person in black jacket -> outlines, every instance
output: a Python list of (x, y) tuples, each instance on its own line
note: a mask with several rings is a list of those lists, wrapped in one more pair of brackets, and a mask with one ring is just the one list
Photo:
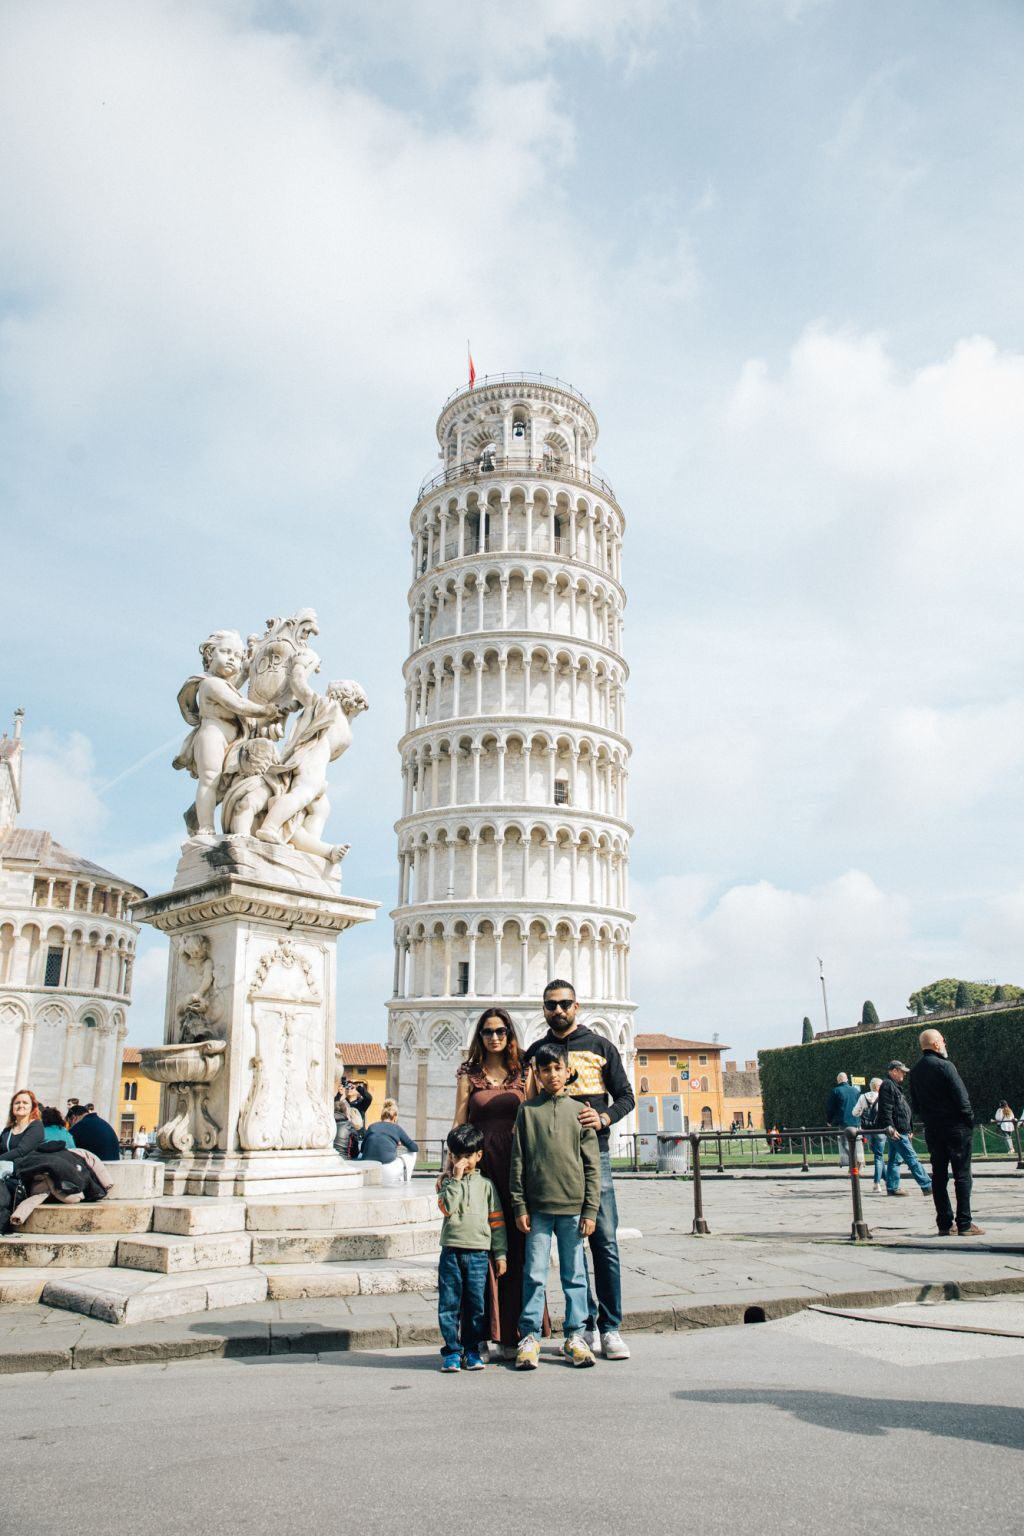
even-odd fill
[[(636, 1097), (615, 1045), (601, 1035), (576, 1023), (578, 1008), (574, 987), (564, 980), (552, 979), (544, 989), (543, 1006), (549, 1030), (541, 1040), (562, 1042), (568, 1051), (571, 1074), (567, 1092), (582, 1104), (578, 1116), (581, 1126), (596, 1130), (602, 1164), (601, 1197), (594, 1233), (589, 1238), (594, 1284), (588, 1295), (589, 1313), (586, 1329), (587, 1343), (593, 1347), (599, 1332), (604, 1358), (617, 1360), (628, 1359), (631, 1352), (621, 1336), (622, 1304), (620, 1264), (616, 1233), (617, 1211), (610, 1161), (609, 1127), (632, 1111)], [(525, 1055), (532, 1070), (532, 1056), (542, 1041), (536, 1040)]]
[(876, 1103), (875, 1124), (888, 1135), (888, 1155), (885, 1173), (887, 1195), (893, 1196), (905, 1194), (900, 1188), (900, 1160), (904, 1161), (924, 1194), (931, 1193), (931, 1180), (923, 1168), (914, 1150), (911, 1139), (912, 1119), (910, 1107), (902, 1091), (901, 1085), (909, 1069), (903, 1061), (893, 1060), (888, 1065), (886, 1078), (881, 1082)]
[(117, 1135), (112, 1125), (94, 1112), (81, 1105), (75, 1105), (68, 1110), (68, 1124), (77, 1146), (91, 1152), (102, 1161), (120, 1161), (120, 1146)]
[(919, 1035), (922, 1056), (910, 1073), (910, 1086), (916, 1110), (923, 1122), (931, 1161), (932, 1189), (939, 1235), (949, 1235), (953, 1229), (954, 1217), (948, 1193), (949, 1172), (952, 1167), (956, 1202), (955, 1226), (959, 1236), (983, 1235), (983, 1230), (974, 1224), (971, 1216), (973, 1111), (966, 1088), (956, 1069), (948, 1060), (945, 1039), (937, 1029), (928, 1028)]

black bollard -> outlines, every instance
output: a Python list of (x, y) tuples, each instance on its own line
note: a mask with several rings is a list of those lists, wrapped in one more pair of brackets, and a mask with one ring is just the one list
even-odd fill
[(720, 1174), (724, 1172), (723, 1150), (721, 1132), (717, 1137), (717, 1141), (718, 1161), (717, 1170)]
[(853, 1207), (853, 1220), (851, 1234), (851, 1241), (870, 1241), (871, 1233), (863, 1218), (859, 1171), (856, 1158), (858, 1141), (858, 1133), (852, 1129), (846, 1131), (849, 1156), (849, 1168)]
[(709, 1235), (709, 1227), (704, 1217), (703, 1206), (700, 1161), (700, 1136), (696, 1133), (691, 1133), (689, 1138), (691, 1143), (694, 1203), (694, 1217), (692, 1229), (692, 1235)]
[(1018, 1170), (1024, 1170), (1024, 1151), (1022, 1151), (1021, 1131), (1022, 1123), (1021, 1119), (1015, 1122), (1014, 1133), (1017, 1151), (1017, 1166)]
[(807, 1137), (805, 1133), (805, 1128), (801, 1126), (801, 1137), (802, 1163), (801, 1171), (805, 1172), (809, 1171)]

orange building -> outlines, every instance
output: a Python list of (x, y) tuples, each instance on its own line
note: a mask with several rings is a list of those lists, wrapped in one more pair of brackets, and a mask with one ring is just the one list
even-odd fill
[(386, 1095), (385, 1089), (387, 1060), (385, 1048), (381, 1044), (369, 1043), (336, 1042), (336, 1077), (343, 1071), (346, 1077), (365, 1083), (373, 1097), (366, 1119), (368, 1124), (377, 1121)]
[(118, 1098), (119, 1112), (117, 1130), (122, 1145), (130, 1145), (136, 1131), (154, 1132), (161, 1123), (160, 1114), (161, 1085), (143, 1076), (140, 1067), (140, 1052), (138, 1048), (127, 1047), (123, 1049), (121, 1075)]
[(685, 1113), (692, 1128), (719, 1129), (733, 1122), (726, 1122), (721, 1054), (728, 1046), (656, 1034), (638, 1034), (635, 1038), (634, 1086), (638, 1097), (682, 1094)]

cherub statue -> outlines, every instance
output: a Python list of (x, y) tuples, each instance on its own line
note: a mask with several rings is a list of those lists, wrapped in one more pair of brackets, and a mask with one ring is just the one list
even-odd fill
[(330, 682), (323, 697), (312, 695), (297, 716), (294, 728), (282, 752), (280, 764), (270, 770), (269, 777), (287, 779), (285, 792), (271, 799), (255, 838), (272, 843), (288, 843), (300, 850), (338, 863), (348, 849), (348, 845), (329, 845), (320, 840), (330, 809), (326, 792), (328, 766), (346, 751), (352, 740), (351, 721), (369, 706), (363, 689), (351, 680)]
[(256, 722), (269, 725), (280, 717), (277, 708), (261, 699), (248, 699), (238, 690), (247, 673), (245, 646), (236, 630), (217, 630), (199, 647), (205, 674), (190, 676), (178, 694), (179, 709), (192, 728), (172, 766), (186, 769), (198, 781), (195, 802), (184, 817), (191, 835), (215, 836), (215, 810), (223, 790), (222, 779), (229, 750)]

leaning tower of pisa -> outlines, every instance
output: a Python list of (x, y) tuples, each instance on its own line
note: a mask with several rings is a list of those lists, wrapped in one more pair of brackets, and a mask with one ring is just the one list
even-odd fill
[(630, 748), (625, 732), (621, 558), (624, 518), (611, 487), (592, 469), (598, 424), (586, 398), (564, 382), (541, 375), (509, 374), (482, 378), (448, 398), (436, 423), (442, 469), (421, 486), (411, 516), (412, 547), (405, 729), (401, 742), (403, 801), (398, 823), (399, 889), (394, 918), (395, 964), (388, 1034), (388, 1091), (399, 1100), (402, 1121), (420, 1141), (441, 1139), (451, 1123), (455, 1073), (482, 1007), (494, 1001), (512, 1014), (521, 1043), (528, 1044), (545, 1029), (540, 999), (547, 978), (571, 979), (581, 1002), (580, 1019), (614, 1041), (631, 1071), (634, 1031), (629, 975), (627, 772)]

